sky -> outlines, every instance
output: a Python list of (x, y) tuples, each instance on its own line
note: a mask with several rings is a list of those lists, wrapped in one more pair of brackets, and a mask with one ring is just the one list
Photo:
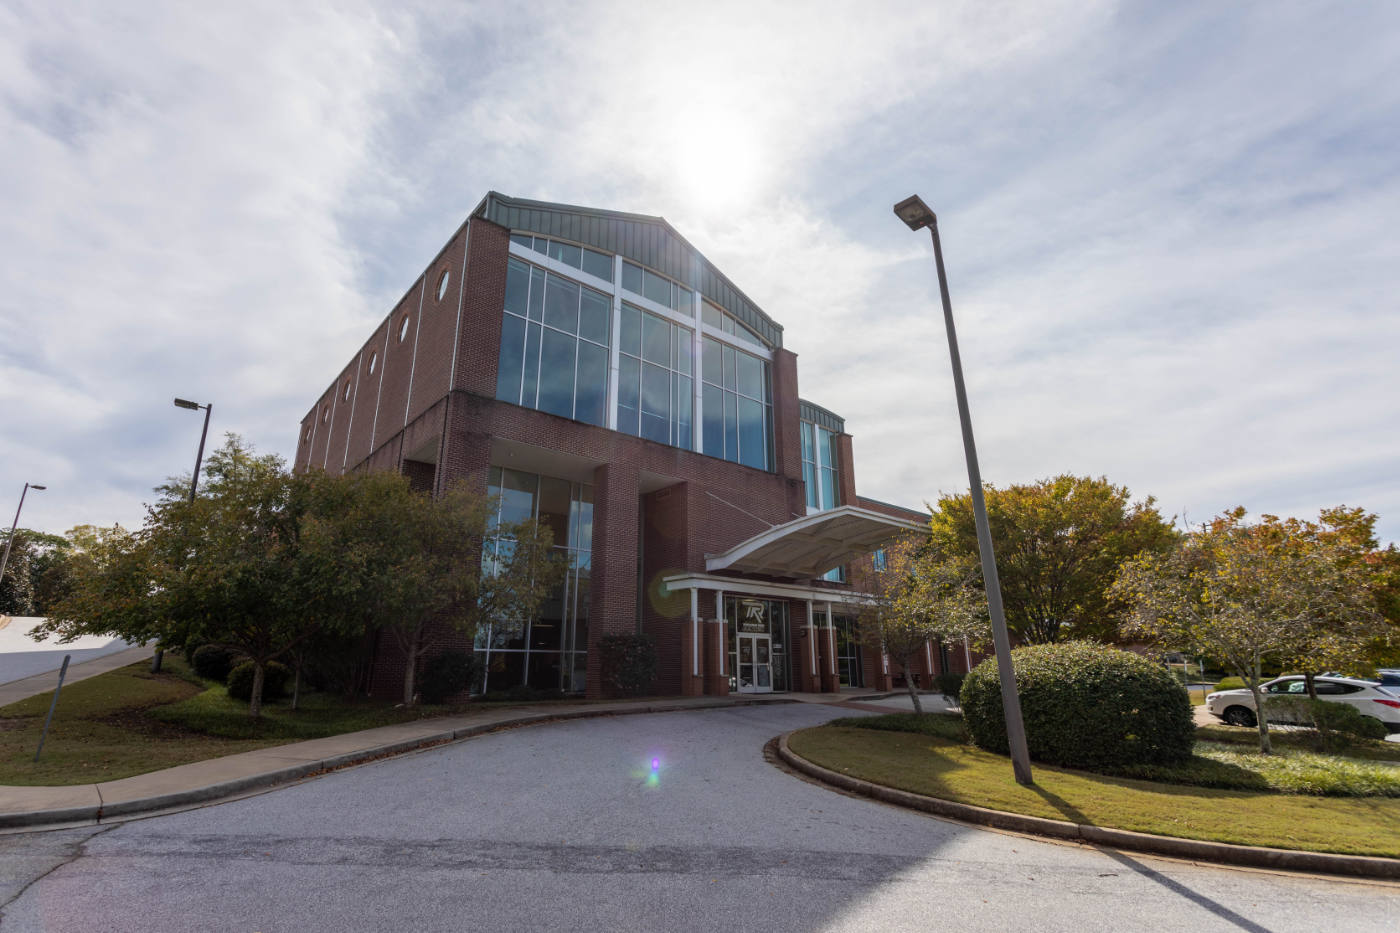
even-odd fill
[(1376, 512), (1382, 541), (1400, 540), (1400, 235), (1400, 5), (1387, 2), (825, 2), (245, 3), (225, 4), (0, 0), (0, 512), (8, 523), (25, 481), (48, 485), (25, 501), (21, 524), (58, 534), (77, 523), (139, 525), (155, 484), (192, 469), (202, 415), (172, 406), (175, 395), (212, 404), (211, 445), (227, 430), (291, 459), (301, 418), (486, 192), (663, 216), (784, 328), (805, 397), (847, 419), (861, 494), (914, 507), (968, 487), (930, 245), (891, 214), (892, 204), (916, 192), (937, 211), (984, 480), (1000, 487), (1066, 473), (1107, 477), (1181, 522), (1198, 523), (1232, 507), (1305, 518), (1338, 503)]

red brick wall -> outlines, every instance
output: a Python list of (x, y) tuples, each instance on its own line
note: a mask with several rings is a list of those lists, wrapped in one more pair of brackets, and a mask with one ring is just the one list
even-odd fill
[[(353, 417), (346, 466), (352, 469), (371, 454), (375, 422), (384, 368), (390, 322), (387, 317), (376, 330), (359, 355), (359, 380), (361, 387), (360, 401), (356, 405)], [(374, 373), (369, 372), (372, 359), (374, 363)]]
[[(592, 546), (592, 580), (588, 643), (590, 658), (599, 658), (599, 643), (604, 635), (633, 634), (637, 626), (637, 574), (639, 499), (637, 466), (624, 461), (607, 463), (594, 471), (594, 522)], [(597, 663), (590, 663), (585, 687), (589, 696), (599, 696), (606, 692)]]
[(661, 581), (665, 576), (687, 569), (689, 557), (689, 483), (681, 483), (650, 493), (642, 498), (643, 554), (643, 578), (645, 585), (643, 604), (644, 631), (653, 638), (658, 654), (658, 668), (655, 692), (663, 694), (679, 693), (681, 689), (683, 649), (682, 642), (691, 638), (689, 591), (664, 592)]
[(509, 246), (509, 230), (480, 218), (472, 218), (468, 229), (467, 290), (462, 297), (460, 334), (454, 382), (455, 388), (489, 398), (495, 395)]
[(853, 457), (853, 448), (851, 435), (845, 433), (836, 435), (837, 455), (837, 479), (839, 502), (844, 505), (852, 505), (857, 504), (858, 497), (856, 491)]
[[(410, 402), (408, 406), (408, 420), (413, 420), (443, 398), (449, 389), (453, 355), (453, 344), (457, 334), (457, 315), (462, 289), (462, 270), (466, 239), (465, 226), (454, 237), (425, 272), (421, 315), (414, 325), (416, 329)], [(447, 291), (441, 299), (437, 298), (438, 284), (443, 273), (448, 275)]]

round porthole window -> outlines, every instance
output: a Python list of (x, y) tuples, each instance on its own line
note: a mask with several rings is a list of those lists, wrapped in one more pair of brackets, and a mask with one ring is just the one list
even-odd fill
[(322, 420), (325, 424), (328, 420), (330, 412), (330, 407), (326, 406), (323, 410), (323, 415)]
[(312, 431), (309, 426), (305, 431), (303, 441), (305, 443), (310, 441)]
[(409, 317), (406, 313), (401, 322), (398, 334), (398, 338), (399, 342), (403, 342), (409, 330)]
[(368, 372), (372, 375), (375, 371), (377, 363), (377, 352), (372, 353), (368, 368)]
[(345, 384), (343, 394), (343, 400), (348, 401), (350, 397), (352, 385), (348, 380)]
[(448, 269), (444, 268), (438, 281), (436, 295), (438, 301), (442, 301), (447, 292), (450, 278), (450, 273)]

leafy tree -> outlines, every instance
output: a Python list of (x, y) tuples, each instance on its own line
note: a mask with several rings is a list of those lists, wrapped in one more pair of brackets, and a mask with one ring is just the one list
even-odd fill
[(320, 485), (330, 480), (320, 474), (291, 475), (276, 455), (257, 455), (232, 433), (223, 446), (208, 457), (205, 482), (192, 503), (187, 497), (188, 484), (176, 479), (159, 488), (160, 499), (148, 508), (146, 523), (139, 532), (104, 531), (73, 569), (71, 591), (56, 607), (44, 630), (69, 638), (88, 633), (114, 633), (131, 640), (183, 645), (192, 638), (237, 650), (254, 664), (249, 715), (260, 716), (266, 666), (322, 629), (343, 624), (345, 618), (325, 596), (335, 591), (339, 581), (326, 581), (327, 566), (307, 560), (300, 535)]
[[(885, 570), (876, 573), (872, 566), (861, 571), (854, 582), (857, 590), (868, 595), (866, 601), (857, 605), (857, 636), (871, 650), (885, 652), (897, 659), (908, 673), (919, 655), (932, 640), (952, 642), (966, 639), (981, 646), (990, 638), (984, 594), (973, 585), (978, 571), (971, 565), (941, 558), (922, 538), (908, 535), (885, 546)], [(906, 677), (906, 686), (916, 713), (924, 712), (912, 677)]]
[[(4, 575), (0, 582), (0, 615), (27, 616), (43, 615), (56, 585), (63, 572), (64, 564), (71, 545), (66, 538), (25, 528), (17, 528), (15, 533)], [(3, 550), (9, 536), (7, 530), (0, 538), (0, 550)]]
[(413, 491), (404, 477), (380, 472), (349, 475), (329, 487), (306, 536), (315, 562), (327, 571), (315, 575), (327, 588), (319, 597), (345, 614), (347, 627), (379, 628), (389, 633), (406, 658), (402, 702), (414, 703), (417, 668), (431, 632), (438, 626), (471, 634), (489, 625), (508, 626), (524, 624), (562, 580), (565, 567), (553, 545), (552, 532), (533, 521), (497, 527), (491, 501), (466, 486), (453, 487), (437, 498)]
[(1165, 554), (1146, 554), (1124, 565), (1112, 593), (1131, 607), (1122, 629), (1130, 637), (1144, 637), (1169, 649), (1190, 649), (1225, 662), (1241, 679), (1254, 697), (1262, 753), (1271, 751), (1265, 707), (1260, 692), (1262, 660), (1295, 658), (1317, 641), (1319, 631), (1331, 631), (1343, 642), (1371, 629), (1378, 617), (1364, 562), (1353, 560), (1347, 546), (1300, 523), (1266, 515), (1256, 524), (1247, 524), (1243, 507), (1234, 509), (1187, 535), (1177, 548)]
[[(987, 484), (985, 498), (1009, 631), (1023, 643), (1047, 643), (1067, 639), (1113, 640), (1123, 607), (1107, 594), (1121, 563), (1142, 553), (1164, 553), (1176, 539), (1176, 532), (1159, 514), (1151, 497), (1134, 504), (1126, 487), (1114, 486), (1105, 479), (1064, 475), (1027, 485), (1014, 485), (1002, 490)], [(970, 494), (942, 496), (931, 519), (931, 546), (940, 556), (970, 564), (978, 563), (977, 535)]]

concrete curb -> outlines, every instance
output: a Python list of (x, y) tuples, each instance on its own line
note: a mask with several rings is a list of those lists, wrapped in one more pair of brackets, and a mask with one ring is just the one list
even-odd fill
[(6, 813), (0, 813), (0, 829), (43, 829), (64, 826), (101, 824), (105, 820), (191, 807), (271, 788), (353, 766), (464, 740), (508, 729), (568, 720), (722, 708), (799, 701), (782, 699), (726, 700), (698, 703), (651, 703), (619, 708), (562, 710), (550, 712), (533, 712), (360, 749), (340, 755), (174, 792), (108, 804)]
[(1400, 880), (1400, 859), (1333, 854), (1230, 844), (1155, 835), (1005, 812), (931, 797), (877, 784), (826, 769), (794, 753), (788, 745), (789, 732), (778, 737), (778, 756), (790, 767), (818, 781), (872, 799), (961, 821), (1005, 830), (1186, 859), (1227, 864), (1389, 880)]

